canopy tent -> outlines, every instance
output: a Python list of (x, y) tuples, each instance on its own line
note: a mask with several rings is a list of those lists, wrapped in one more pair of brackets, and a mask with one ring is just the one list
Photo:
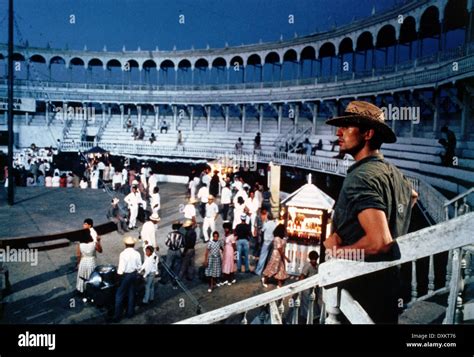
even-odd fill
[(328, 195), (321, 190), (316, 186), (310, 183), (307, 183), (297, 190), (291, 194), (281, 202), (282, 205), (291, 206), (311, 208), (320, 209), (324, 210), (331, 211), (334, 205), (335, 201)]
[(85, 152), (85, 154), (104, 154), (108, 153), (108, 151), (98, 146), (95, 146)]

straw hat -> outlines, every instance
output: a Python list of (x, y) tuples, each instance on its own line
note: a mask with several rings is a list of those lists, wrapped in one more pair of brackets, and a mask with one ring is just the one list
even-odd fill
[(153, 213), (149, 218), (150, 220), (155, 221), (157, 222), (161, 220), (161, 219), (157, 213)]
[(126, 245), (135, 245), (137, 241), (136, 239), (130, 236), (128, 236), (123, 239), (123, 243)]
[(183, 225), (182, 227), (184, 228), (191, 227), (193, 224), (192, 220), (186, 220)]
[(359, 126), (363, 125), (374, 129), (381, 137), (384, 143), (394, 143), (397, 139), (395, 134), (391, 128), (385, 123), (385, 118), (384, 111), (369, 102), (361, 101), (351, 101), (345, 109), (344, 115), (327, 120), (326, 124), (339, 127), (350, 126)]

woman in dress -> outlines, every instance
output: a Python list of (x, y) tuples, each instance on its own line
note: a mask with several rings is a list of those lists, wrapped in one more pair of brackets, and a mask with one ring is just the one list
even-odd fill
[(85, 283), (89, 278), (96, 266), (96, 252), (102, 253), (102, 247), (100, 243), (100, 237), (97, 237), (97, 241), (95, 243), (88, 229), (84, 231), (85, 238), (83, 242), (78, 244), (77, 248), (78, 266), (78, 271), (76, 287), (77, 291), (81, 294), (83, 294), (85, 289)]
[(285, 260), (289, 262), (289, 259), (285, 255), (285, 248), (286, 242), (284, 238), (286, 235), (286, 230), (284, 224), (279, 224), (275, 229), (273, 233), (274, 237), (273, 244), (273, 249), (271, 257), (263, 273), (262, 282), (263, 287), (267, 287), (269, 286), (265, 283), (269, 280), (267, 279), (272, 277), (277, 280), (278, 288), (280, 288), (288, 277), (286, 270)]
[(224, 242), (221, 240), (219, 240), (219, 234), (216, 230), (213, 233), (213, 239), (209, 241), (205, 254), (205, 258), (204, 265), (206, 267), (205, 274), (209, 279), (209, 287), (208, 292), (211, 293), (213, 289), (216, 285), (216, 281), (221, 277), (222, 271), (222, 259), (221, 254), (224, 247)]
[(232, 233), (232, 226), (230, 222), (223, 223), (224, 235), (224, 240), (225, 244), (223, 254), (223, 258), (222, 271), (224, 279), (223, 285), (227, 284), (229, 286), (236, 282), (234, 275), (237, 269), (236, 264), (234, 259), (234, 255), (236, 250), (236, 241), (235, 237)]

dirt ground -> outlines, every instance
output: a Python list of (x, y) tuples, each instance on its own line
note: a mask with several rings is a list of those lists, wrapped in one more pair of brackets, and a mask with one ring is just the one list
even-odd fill
[[(84, 302), (74, 294), (77, 274), (75, 253), (76, 243), (69, 246), (51, 250), (38, 252), (38, 265), (34, 266), (28, 263), (8, 263), (12, 292), (4, 300), (4, 312), (0, 322), (8, 324), (78, 324), (106, 324), (106, 310)], [(237, 273), (237, 284), (220, 287), (208, 294), (207, 284), (199, 280), (196, 270), (204, 261), (205, 243), (198, 239), (195, 262), (196, 273), (193, 281), (183, 281), (187, 288), (201, 306), (203, 313), (256, 295), (275, 288), (273, 284), (265, 289), (261, 286), (259, 277), (253, 274)], [(142, 324), (169, 324), (197, 315), (197, 307), (189, 297), (180, 289), (174, 290), (171, 283), (165, 284), (157, 282), (155, 286), (155, 300), (148, 307), (137, 307), (135, 316), (129, 320), (125, 318), (119, 323)], [(166, 255), (165, 237), (170, 230), (172, 222), (182, 218), (178, 206), (186, 200), (183, 185), (173, 184), (160, 184), (162, 196), (162, 208), (160, 212), (162, 219), (158, 226), (158, 242), (161, 257)], [(119, 254), (124, 248), (122, 241), (123, 237), (116, 232), (102, 236), (103, 253), (97, 256), (97, 265), (106, 264), (118, 265)], [(227, 323), (240, 323), (241, 317), (237, 317), (227, 320)], [(138, 237), (139, 229), (131, 231), (130, 235)], [(222, 223), (219, 217), (217, 228), (222, 233)], [(253, 270), (256, 262), (251, 259), (251, 270)], [(135, 248), (142, 253), (140, 242)]]

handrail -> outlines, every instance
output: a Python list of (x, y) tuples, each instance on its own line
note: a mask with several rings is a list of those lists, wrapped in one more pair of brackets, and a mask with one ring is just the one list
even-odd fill
[(268, 304), (316, 286), (329, 288), (344, 281), (385, 269), (432, 255), (471, 244), (474, 240), (470, 234), (474, 228), (474, 213), (470, 213), (449, 221), (402, 236), (397, 239), (401, 254), (401, 259), (390, 262), (382, 262), (370, 263), (336, 259), (332, 259), (319, 265), (319, 274), (272, 291), (252, 297), (207, 313), (180, 321), (176, 324), (211, 324)]
[(460, 199), (465, 197), (474, 192), (474, 187), (473, 187), (468, 190), (464, 192), (457, 195), (457, 196), (450, 200), (445, 202), (443, 206), (446, 207), (455, 202), (456, 201), (460, 200)]
[(319, 275), (317, 274), (308, 278), (282, 287), (282, 288), (273, 290), (226, 306), (194, 317), (177, 322), (176, 324), (207, 324), (217, 322), (244, 312), (269, 304), (270, 302), (278, 300), (290, 295), (296, 294), (319, 285)]
[(370, 263), (355, 261), (331, 260), (320, 265), (319, 269), (320, 281), (320, 286), (325, 287), (330, 287), (350, 279), (385, 269), (447, 251), (469, 245), (474, 243), (474, 239), (472, 232), (474, 229), (474, 211), (448, 221), (413, 232), (396, 239), (400, 250), (401, 255), (400, 259), (388, 262), (376, 262)]

